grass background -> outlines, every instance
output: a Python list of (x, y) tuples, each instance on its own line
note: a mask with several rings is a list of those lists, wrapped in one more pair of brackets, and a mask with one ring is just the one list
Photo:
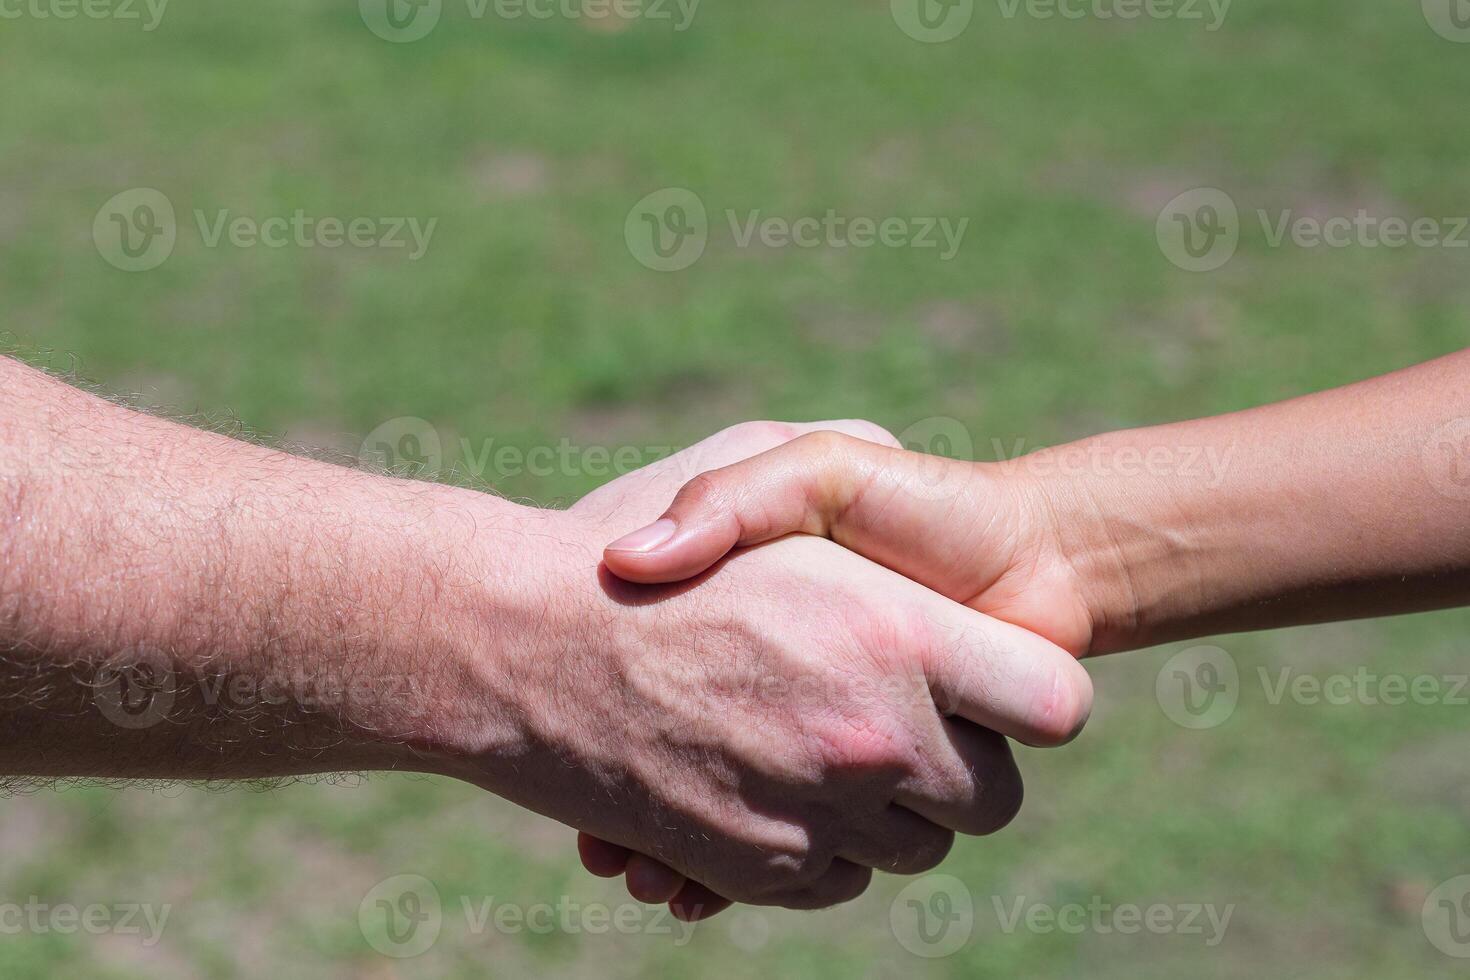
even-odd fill
[[(425, 417), (453, 444), (681, 445), (745, 418), (869, 417), (898, 431), (930, 415), (962, 419), (985, 457), (997, 445), (1036, 447), (1106, 429), (1233, 409), (1377, 374), (1463, 346), (1470, 295), (1465, 250), (1268, 248), (1253, 211), (1448, 217), (1470, 208), (1469, 48), (1437, 37), (1413, 2), (1237, 0), (1218, 32), (1189, 21), (1007, 18), (983, 0), (964, 35), (942, 46), (911, 41), (879, 0), (705, 0), (685, 33), (662, 22), (472, 19), (458, 0), (425, 40), (393, 45), (373, 36), (349, 0), (173, 0), (155, 32), (127, 20), (4, 19), (0, 37), (0, 325), (24, 351), (180, 412), (230, 413), (277, 437), (354, 451), (365, 433), (394, 416)], [(1459, 612), (1224, 639), (1246, 681), (1236, 714), (1216, 730), (1184, 731), (1157, 708), (1153, 679), (1176, 646), (1092, 663), (1099, 705), (1086, 737), (1059, 753), (1022, 752), (1029, 799), (1020, 821), (996, 838), (962, 843), (945, 867), (976, 896), (976, 933), (956, 955), (922, 961), (894, 942), (888, 907), (904, 882), (885, 879), (857, 904), (821, 915), (742, 910), (713, 921), (681, 948), (667, 936), (472, 934), (459, 918), (423, 958), (399, 962), (374, 953), (356, 928), (357, 904), (374, 882), (405, 871), (429, 876), (446, 900), (621, 902), (617, 888), (579, 872), (568, 832), (454, 783), (396, 778), (259, 793), (77, 788), (0, 801), (0, 901), (170, 903), (163, 941), (148, 949), (131, 936), (0, 935), (0, 972), (9, 977), (750, 976), (1424, 977), (1456, 971), (1420, 929), (1419, 907), (1434, 884), (1470, 870), (1464, 707), (1270, 705), (1255, 670), (1463, 672), (1470, 615)], [(736, 248), (723, 228), (725, 208), (778, 215), (969, 216), (963, 249), (947, 264), (929, 250)], [(372, 250), (204, 248), (193, 209), (212, 214), (439, 217), (427, 256)], [(1209, 949), (1198, 936), (1003, 932), (992, 902), (1234, 903), (1226, 941)], [(1154, 239), (1155, 216), (1174, 194), (1201, 185), (1228, 190), (1246, 222), (1238, 255), (1214, 274), (1186, 274), (1166, 261)], [(676, 275), (645, 270), (624, 245), (623, 218), (643, 195), (669, 185), (697, 190), (716, 227), (704, 258)], [(138, 185), (163, 190), (181, 215), (179, 246), (160, 269), (129, 275), (103, 262), (89, 233), (102, 202)], [(497, 490), (550, 503), (575, 498), (598, 480), (570, 473), (494, 480)]]

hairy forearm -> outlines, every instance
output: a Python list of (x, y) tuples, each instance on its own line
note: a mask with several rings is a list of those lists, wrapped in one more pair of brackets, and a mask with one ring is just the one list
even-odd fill
[(1243, 412), (1177, 424), (1113, 433), (1048, 452), (1057, 469), (1070, 458), (1066, 479), (1051, 480), (1047, 494), (1094, 611), (1096, 653), (1215, 633), (1434, 609), (1470, 602), (1470, 470), (1469, 422), (1470, 414), (1470, 352), (1463, 352), (1369, 381)]
[[(515, 631), (517, 613), (534, 605), (490, 550), (464, 547), (471, 536), (513, 535), (524, 510), (444, 487), (394, 480), (291, 456), (118, 407), (5, 358), (0, 360), (0, 775), (42, 777), (255, 778), (356, 769), (433, 768), (438, 710), (467, 682), (464, 650), (485, 637), (465, 638), (460, 607), (504, 601), (475, 621), (489, 631)], [(487, 698), (474, 725), (513, 740), (515, 723)]]

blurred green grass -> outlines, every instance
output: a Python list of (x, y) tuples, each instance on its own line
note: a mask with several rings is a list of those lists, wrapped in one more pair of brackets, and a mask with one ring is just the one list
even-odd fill
[[(1270, 248), (1254, 233), (1222, 271), (1190, 276), (1166, 262), (1153, 236), (1159, 206), (1198, 185), (1228, 189), (1249, 227), (1255, 207), (1350, 215), (1359, 207), (1407, 217), (1462, 215), (1470, 198), (1470, 129), (1463, 124), (1470, 49), (1436, 37), (1415, 5), (1353, 0), (1236, 4), (1218, 33), (1179, 21), (1008, 20), (982, 2), (967, 33), (946, 45), (917, 44), (897, 29), (884, 2), (705, 0), (688, 32), (642, 21), (612, 32), (581, 21), (473, 20), (454, 2), (433, 34), (411, 45), (380, 41), (346, 0), (173, 1), (156, 32), (118, 21), (0, 21), (0, 327), (22, 348), (180, 412), (231, 413), (269, 434), (349, 450), (385, 419), (417, 415), (470, 444), (682, 445), (744, 418), (869, 417), (896, 430), (932, 415), (962, 419), (984, 457), (1021, 440), (1028, 449), (1105, 429), (1228, 410), (1376, 374), (1463, 346), (1470, 291), (1463, 251)], [(421, 959), (397, 962), (375, 954), (357, 931), (357, 904), (376, 881), (405, 871), (429, 876), (454, 908), (460, 895), (510, 901), (618, 901), (617, 889), (577, 870), (568, 832), (451, 783), (402, 778), (273, 793), (75, 789), (0, 802), (0, 900), (147, 901), (175, 906), (162, 942), (149, 950), (118, 936), (5, 936), (0, 951), (5, 976), (685, 976), (1325, 976), (1424, 977), (1453, 971), (1420, 930), (1419, 905), (1433, 884), (1469, 870), (1463, 709), (1271, 705), (1250, 677), (1289, 663), (1415, 674), (1463, 670), (1469, 614), (1456, 613), (1226, 639), (1247, 681), (1237, 714), (1218, 730), (1185, 732), (1159, 712), (1152, 685), (1171, 648), (1093, 663), (1100, 706), (1084, 739), (1059, 753), (1022, 753), (1030, 798), (1020, 821), (997, 838), (963, 843), (946, 865), (976, 896), (976, 936), (953, 957), (919, 960), (894, 942), (887, 910), (902, 881), (885, 880), (857, 905), (820, 915), (743, 911), (714, 922), (681, 948), (667, 936), (468, 935), (461, 920)], [(725, 209), (783, 215), (945, 215), (972, 219), (956, 259), (903, 249), (737, 249), (718, 231), (700, 262), (676, 275), (645, 270), (624, 245), (623, 218), (643, 195), (669, 185), (697, 190), (718, 227)], [(439, 217), (424, 259), (370, 250), (204, 248), (191, 226), (193, 208), (250, 215)], [(1227, 939), (1215, 949), (1190, 936), (1004, 933), (991, 900), (1235, 903)], [(89, 237), (94, 213), (116, 192), (142, 185), (168, 194), (183, 224), (175, 254), (155, 271), (128, 275), (104, 263)], [(598, 482), (571, 472), (495, 480), (498, 491), (556, 503)]]

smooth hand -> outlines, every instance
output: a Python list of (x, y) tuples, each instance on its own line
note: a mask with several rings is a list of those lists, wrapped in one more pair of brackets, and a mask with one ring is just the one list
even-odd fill
[(1056, 519), (1058, 483), (1047, 486), (1006, 464), (980, 464), (906, 451), (896, 445), (835, 431), (804, 434), (766, 452), (696, 476), (683, 485), (657, 521), (609, 545), (604, 556), (609, 569), (629, 582), (669, 584), (699, 574), (731, 551), (798, 533), (827, 538), (973, 609), (1036, 632), (1080, 657), (1089, 652), (1096, 627), (1084, 583), (1088, 578)]

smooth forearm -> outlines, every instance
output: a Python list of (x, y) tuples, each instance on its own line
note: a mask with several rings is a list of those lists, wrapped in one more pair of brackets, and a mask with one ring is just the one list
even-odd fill
[(1456, 421), (1470, 416), (1470, 353), (1464, 352), (1351, 386), (1230, 415), (1110, 434), (1046, 452), (1040, 461), (1058, 474), (1040, 482), (1094, 612), (1095, 653), (1209, 634), (1440, 608), (1470, 602), (1470, 488), (1453, 482), (1458, 461), (1445, 452)]
[[(507, 555), (467, 547), (470, 536), (512, 532), (523, 510), (451, 489), (379, 477), (303, 459), (116, 407), (8, 360), (0, 360), (0, 773), (27, 776), (254, 778), (345, 769), (430, 768), (443, 719), (426, 717), (448, 704), (465, 683), (471, 644), (494, 649), (493, 633), (514, 630), (514, 612), (531, 601), (518, 594)], [(490, 697), (474, 724), (514, 739), (514, 723)], [(465, 636), (471, 604), (492, 642)]]

